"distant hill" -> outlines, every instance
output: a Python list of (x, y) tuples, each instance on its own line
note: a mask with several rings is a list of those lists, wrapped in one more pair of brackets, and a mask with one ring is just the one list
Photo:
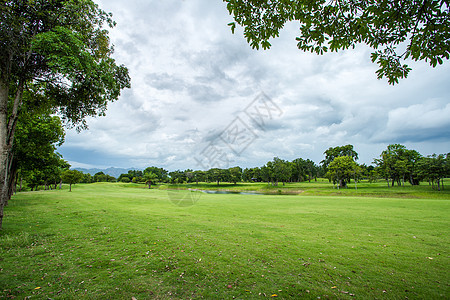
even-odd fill
[(80, 171), (84, 173), (88, 173), (93, 176), (94, 175), (99, 172), (104, 172), (102, 173), (107, 174), (116, 178), (118, 178), (121, 174), (126, 173), (128, 173), (129, 170), (141, 170), (138, 168), (129, 168), (127, 169), (123, 168), (119, 168), (109, 167), (111, 168), (103, 169), (93, 168), (89, 169), (83, 168), (73, 168), (76, 170)]

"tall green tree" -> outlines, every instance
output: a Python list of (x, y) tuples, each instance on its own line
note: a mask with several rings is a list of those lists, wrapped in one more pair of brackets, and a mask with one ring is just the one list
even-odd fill
[(260, 175), (263, 181), (267, 182), (268, 184), (269, 185), (271, 181), (273, 186), (274, 171), (273, 164), (272, 162), (268, 162), (268, 163), (260, 168)]
[(77, 170), (66, 170), (62, 173), (61, 177), (63, 182), (69, 184), (69, 190), (71, 193), (71, 188), (72, 184), (75, 184), (80, 182), (83, 178), (83, 173)]
[(354, 161), (358, 160), (358, 153), (353, 149), (353, 145), (348, 144), (343, 146), (331, 147), (324, 152), (325, 158), (325, 159), (321, 161), (321, 163), (325, 170), (327, 169), (329, 164), (337, 157), (343, 156), (347, 156), (351, 157)]
[(377, 166), (376, 171), (386, 179), (389, 186), (389, 181), (392, 180), (392, 187), (396, 181), (398, 185), (404, 184), (405, 178), (408, 178), (411, 185), (419, 185), (417, 162), (421, 159), (421, 155), (416, 151), (407, 149), (404, 145), (398, 144), (389, 144), (386, 149), (382, 151), (380, 158), (374, 160), (374, 162)]
[[(158, 181), (161, 182), (167, 182), (169, 178), (169, 172), (163, 168), (160, 168), (153, 166), (149, 167), (147, 167), (143, 172), (143, 173), (147, 173), (151, 172), (157, 175)], [(183, 172), (179, 171), (181, 175), (181, 173)], [(140, 174), (136, 174), (137, 176)]]
[(0, 181), (1, 187), (0, 210), (0, 228), (3, 217), (3, 208), (8, 196), (8, 183), (12, 158), (12, 151), (17, 120), (23, 104), (23, 94), (25, 90), (33, 90), (41, 102), (41, 106), (46, 105), (59, 113), (67, 123), (80, 129), (86, 128), (85, 117), (90, 116), (104, 115), (109, 101), (118, 99), (121, 89), (131, 86), (128, 71), (124, 66), (118, 66), (112, 57), (113, 51), (105, 25), (111, 27), (115, 25), (110, 15), (103, 11), (91, 0), (12, 0), (0, 2)]
[(308, 159), (307, 159), (305, 163), (306, 163), (306, 171), (308, 175), (308, 181), (310, 182), (313, 177), (316, 181), (317, 180), (318, 168), (318, 167), (312, 160)]
[(257, 168), (248, 168), (244, 169), (242, 175), (242, 179), (247, 182), (256, 181), (262, 181), (261, 174), (260, 175), (261, 171), (260, 168), (256, 167)]
[(116, 182), (116, 178), (108, 174), (106, 174), (102, 171), (95, 173), (93, 177), (93, 182)]
[(268, 49), (271, 45), (269, 40), (278, 36), (281, 30), (287, 22), (294, 21), (299, 22), (299, 33), (297, 39), (297, 46), (300, 50), (320, 54), (354, 48), (359, 44), (365, 44), (372, 48), (371, 60), (380, 66), (376, 73), (379, 79), (386, 77), (390, 85), (398, 83), (399, 79), (407, 77), (411, 69), (404, 63), (407, 59), (427, 61), (433, 67), (449, 59), (450, 45), (450, 3), (446, 0), (387, 0), (361, 1), (339, 0), (335, 1), (283, 0), (266, 1), (254, 0), (224, 0), (227, 4), (228, 11), (236, 21), (229, 24), (233, 32), (237, 24), (243, 27), (243, 33), (248, 43), (254, 48)]
[(18, 177), (27, 179), (33, 188), (41, 184), (41, 180), (48, 188), (51, 183), (56, 185), (60, 180), (60, 176), (63, 169), (67, 167), (67, 163), (62, 158), (56, 151), (57, 146), (61, 146), (64, 141), (65, 134), (62, 122), (58, 116), (51, 116), (51, 111), (47, 110), (28, 110), (21, 113), (16, 129), (15, 140), (11, 155), (12, 159), (10, 169), (10, 175), (8, 179), (9, 190), (7, 199), (11, 198), (12, 187)]
[(197, 185), (198, 185), (199, 181), (206, 181), (206, 172), (201, 170), (195, 170), (197, 171), (193, 171), (193, 178)]
[(277, 157), (275, 157), (272, 162), (273, 168), (273, 178), (275, 181), (275, 185), (279, 185), (278, 184), (279, 181), (283, 182), (283, 186), (290, 179), (292, 172), (291, 166), (290, 163), (284, 160)]
[(157, 180), (158, 182), (158, 178), (157, 174), (156, 174), (152, 172), (145, 172), (143, 176), (143, 178), (146, 182), (147, 186), (148, 185), (149, 190), (150, 189), (152, 184), (156, 184)]
[(346, 187), (349, 182), (351, 178), (355, 176), (355, 172), (357, 172), (357, 165), (351, 156), (338, 156), (329, 164), (328, 169), (327, 175), (334, 183), (338, 183), (340, 188)]
[(224, 181), (224, 173), (222, 169), (217, 168), (213, 168), (206, 171), (206, 175), (209, 181), (213, 182), (213, 181), (217, 182), (217, 185), (219, 185), (221, 184), (219, 183)]
[[(427, 157), (422, 158), (418, 163), (418, 167), (420, 171), (419, 171), (423, 178), (428, 180), (432, 183), (432, 188), (441, 191), (443, 183), (443, 180), (448, 173), (446, 164), (448, 157), (442, 154), (438, 155), (434, 154)], [(442, 184), (440, 183), (442, 179)]]
[[(169, 172), (170, 179), (171, 183), (183, 183), (188, 180), (185, 172), (180, 170), (176, 170), (176, 171)], [(148, 170), (149, 170), (148, 167), (145, 171), (144, 169), (144, 174), (149, 172)], [(149, 171), (152, 173), (154, 173), (153, 171)]]
[(307, 162), (302, 158), (296, 158), (298, 159), (294, 159), (291, 163), (291, 165), (293, 180), (299, 182), (306, 180), (308, 172), (307, 169)]
[(238, 181), (239, 183), (242, 179), (242, 168), (238, 167), (235, 167), (229, 168), (230, 177), (230, 181), (234, 183), (235, 185)]

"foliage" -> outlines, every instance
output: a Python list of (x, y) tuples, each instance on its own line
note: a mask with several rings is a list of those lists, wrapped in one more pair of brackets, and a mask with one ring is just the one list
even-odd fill
[(346, 187), (347, 185), (355, 174), (357, 170), (357, 165), (351, 156), (338, 156), (329, 164), (328, 168), (327, 177), (335, 183), (339, 183), (339, 187)]
[(387, 149), (382, 152), (379, 159), (375, 159), (374, 161), (377, 166), (376, 170), (382, 177), (386, 179), (389, 185), (389, 180), (392, 180), (392, 186), (396, 181), (399, 186), (402, 181), (404, 186), (405, 177), (409, 179), (410, 184), (415, 185), (419, 183), (417, 162), (423, 157), (415, 150), (408, 150), (404, 145), (396, 144), (387, 145)]
[(143, 176), (143, 180), (144, 179), (146, 184), (148, 184), (148, 188), (150, 189), (152, 184), (156, 184), (158, 180), (158, 176), (152, 172), (145, 172)]
[(180, 170), (176, 170), (176, 171), (169, 172), (170, 179), (171, 183), (182, 183), (186, 181), (187, 181), (187, 177), (185, 172)]
[(54, 108), (58, 109), (64, 119), (72, 123), (86, 128), (85, 117), (105, 114), (106, 102), (116, 100), (120, 94), (120, 90), (129, 86), (129, 78), (127, 69), (123, 66), (117, 66), (112, 56), (113, 50), (109, 43), (108, 31), (103, 29), (104, 23), (111, 27), (115, 25), (110, 15), (98, 8), (97, 4), (90, 0), (74, 1), (64, 1), (60, 0), (40, 1), (7, 1), (0, 5), (2, 25), (0, 32), (1, 40), (6, 42), (0, 44), (0, 68), (2, 83), (33, 83), (36, 92), (47, 97)]
[(62, 172), (61, 176), (62, 180), (64, 183), (68, 183), (70, 186), (70, 192), (73, 184), (79, 183), (83, 178), (83, 173), (77, 170), (66, 170)]
[(59, 183), (62, 170), (69, 167), (69, 166), (56, 151), (56, 147), (61, 145), (64, 141), (65, 135), (61, 120), (58, 116), (51, 116), (49, 111), (31, 111), (23, 112), (20, 117), (17, 125), (13, 150), (13, 163), (11, 169), (13, 176), (19, 179), (25, 179), (32, 190), (43, 183), (47, 187), (52, 182), (55, 186)]
[(93, 183), (94, 181), (93, 175), (92, 177), (89, 173), (85, 173), (84, 175), (83, 173), (83, 177), (81, 181), (79, 182), (84, 183)]
[(219, 185), (221, 181), (225, 181), (227, 179), (224, 170), (217, 168), (212, 168), (206, 172), (207, 180), (209, 182), (217, 182), (217, 185)]
[(125, 174), (121, 174), (117, 179), (118, 182), (126, 182), (124, 183), (131, 182), (136, 183), (141, 182), (145, 182), (145, 180), (143, 178), (143, 171), (137, 170), (130, 170)]
[(229, 168), (230, 177), (229, 180), (235, 184), (238, 182), (240, 182), (242, 179), (242, 168), (238, 167), (235, 167)]
[(358, 153), (353, 149), (353, 145), (348, 144), (350, 145), (331, 147), (324, 152), (325, 158), (325, 159), (321, 161), (321, 164), (325, 167), (323, 168), (327, 169), (329, 164), (337, 157), (343, 156), (347, 156), (351, 157), (354, 161), (358, 160)]
[(278, 185), (278, 182), (281, 181), (284, 185), (290, 179), (292, 170), (290, 165), (289, 162), (288, 162), (277, 157), (275, 157), (272, 162), (273, 169), (273, 178), (277, 184), (274, 185)]
[(100, 171), (102, 172), (97, 172), (93, 177), (93, 182), (116, 182), (116, 178), (114, 178), (114, 177), (104, 173), (104, 172)]
[(144, 173), (150, 173), (150, 172), (156, 175), (159, 182), (167, 182), (169, 179), (169, 172), (163, 168), (159, 168), (154, 166), (150, 167), (149, 167), (144, 170)]
[(436, 184), (436, 188), (439, 192), (443, 186), (440, 185), (441, 181), (446, 176), (450, 175), (448, 171), (449, 169), (449, 153), (445, 156), (442, 154), (438, 155), (434, 154), (423, 158), (418, 162), (418, 166), (421, 177), (431, 182), (433, 189)]
[(298, 48), (303, 51), (320, 54), (354, 48), (359, 44), (365, 44), (372, 48), (371, 60), (380, 66), (376, 73), (379, 79), (386, 77), (390, 85), (398, 83), (399, 79), (407, 77), (411, 69), (404, 63), (408, 58), (415, 61), (426, 60), (433, 68), (438, 64), (442, 64), (444, 59), (449, 60), (450, 50), (450, 21), (449, 2), (445, 0), (419, 1), (411, 0), (353, 1), (343, 0), (335, 1), (277, 0), (273, 1), (245, 0), (224, 0), (227, 4), (227, 9), (236, 21), (228, 24), (234, 33), (237, 24), (243, 27), (245, 39), (254, 48), (268, 49), (271, 45), (269, 40), (279, 36), (280, 31), (287, 22), (294, 21), (299, 23), (299, 35), (296, 39)]

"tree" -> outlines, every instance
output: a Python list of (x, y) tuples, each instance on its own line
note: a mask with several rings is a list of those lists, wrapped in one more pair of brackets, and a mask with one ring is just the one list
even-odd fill
[(221, 169), (217, 168), (212, 168), (205, 173), (207, 173), (207, 177), (209, 181), (216, 181), (218, 186), (219, 184), (220, 186), (220, 182), (223, 181), (223, 173)]
[(147, 172), (145, 173), (144, 173), (143, 177), (146, 182), (147, 185), (148, 183), (148, 188), (151, 189), (151, 185), (156, 183), (158, 179), (158, 176), (152, 172)]
[(249, 182), (254, 181), (262, 181), (262, 179), (260, 173), (260, 168), (256, 167), (257, 168), (248, 168), (244, 169), (242, 173), (242, 177), (243, 181)]
[(116, 182), (116, 178), (108, 174), (106, 174), (102, 171), (95, 173), (93, 177), (93, 182)]
[(306, 161), (306, 171), (308, 175), (308, 181), (310, 182), (313, 177), (314, 177), (317, 182), (317, 178), (318, 168), (317, 166), (312, 160), (308, 159)]
[[(145, 169), (143, 173), (147, 173), (151, 172), (157, 175), (158, 181), (161, 182), (168, 182), (169, 179), (168, 174), (169, 176), (169, 172), (166, 170), (165, 169), (152, 166)], [(175, 171), (178, 172), (177, 176), (184, 176), (184, 174), (182, 175), (180, 174), (184, 172), (179, 171)], [(138, 173), (137, 175), (139, 175)]]
[(260, 168), (260, 173), (262, 180), (268, 183), (268, 186), (272, 180), (273, 182), (273, 166), (271, 162), (268, 162), (267, 164)]
[(348, 182), (350, 182), (350, 178), (354, 176), (357, 165), (353, 158), (349, 156), (338, 156), (329, 164), (328, 169), (327, 176), (335, 183), (339, 183), (339, 187), (346, 187)]
[[(16, 127), (15, 140), (11, 153), (11, 165), (9, 166), (10, 174), (8, 181), (9, 188), (7, 198), (10, 199), (17, 177), (28, 179), (31, 188), (37, 187), (42, 182), (48, 189), (50, 183), (57, 184), (60, 180), (60, 176), (63, 169), (71, 167), (62, 158), (60, 154), (56, 153), (56, 147), (61, 145), (64, 141), (65, 134), (61, 120), (58, 116), (51, 116), (51, 111), (44, 109), (36, 110), (28, 109), (21, 113)], [(23, 96), (27, 97), (28, 93)]]
[(89, 174), (90, 173), (85, 173), (84, 175), (83, 173), (83, 179), (79, 182), (84, 183), (92, 183), (94, 182), (93, 178), (94, 177)]
[(291, 164), (292, 171), (293, 181), (301, 182), (305, 180), (307, 175), (307, 164), (305, 160), (301, 158), (297, 158), (292, 161)]
[(409, 177), (409, 181), (411, 185), (419, 185), (418, 170), (417, 164), (423, 156), (417, 151), (415, 150), (410, 150), (406, 149), (404, 153), (407, 165), (407, 176)]
[(124, 177), (126, 176), (123, 177), (117, 180), (124, 183), (129, 183), (133, 180), (128, 177)]
[[(170, 177), (171, 183), (184, 183), (187, 179), (187, 177), (184, 171), (178, 170), (168, 173)], [(144, 174), (148, 172), (148, 167), (144, 172)], [(153, 173), (152, 171), (151, 173)]]
[(128, 174), (120, 174), (118, 178), (117, 179), (118, 182), (124, 182), (128, 183), (132, 181), (133, 177), (131, 174), (127, 173)]
[(276, 181), (275, 185), (277, 186), (279, 181), (283, 182), (283, 186), (288, 181), (291, 176), (292, 171), (291, 168), (290, 164), (288, 162), (277, 157), (275, 157), (272, 162), (273, 166), (273, 176), (275, 181)]
[(323, 167), (325, 170), (327, 169), (329, 164), (337, 157), (343, 156), (347, 156), (351, 157), (354, 161), (358, 160), (358, 153), (353, 149), (353, 145), (348, 144), (350, 145), (331, 147), (324, 152), (325, 158), (321, 163)]
[(431, 182), (433, 190), (435, 187), (435, 183), (437, 191), (441, 191), (441, 180), (448, 174), (447, 169), (446, 162), (447, 164), (448, 154), (447, 157), (442, 154), (438, 155), (434, 154), (427, 157), (422, 158), (418, 163), (419, 171), (423, 178), (427, 179)]
[(205, 171), (197, 170), (195, 171), (193, 171), (193, 178), (195, 181), (198, 186), (199, 181), (206, 181), (206, 173)]
[(68, 183), (70, 188), (69, 190), (71, 193), (71, 188), (72, 184), (75, 184), (79, 182), (83, 179), (84, 174), (81, 172), (77, 170), (65, 170), (62, 174), (61, 176), (64, 183)]
[(404, 145), (398, 144), (392, 144), (387, 146), (387, 149), (382, 152), (379, 159), (375, 159), (374, 162), (377, 166), (376, 168), (377, 172), (387, 180), (389, 187), (389, 180), (392, 179), (392, 187), (396, 181), (400, 187), (402, 181), (404, 183), (405, 178), (408, 178), (411, 185), (419, 185), (417, 163), (421, 158), (421, 154), (414, 150), (408, 150)]
[(409, 58), (416, 61), (425, 59), (433, 68), (438, 64), (442, 64), (444, 59), (449, 59), (450, 45), (450, 21), (449, 2), (445, 0), (433, 0), (427, 1), (405, 0), (356, 1), (342, 0), (333, 1), (281, 0), (268, 1), (250, 0), (224, 0), (227, 4), (227, 9), (236, 22), (229, 23), (234, 34), (236, 23), (243, 27), (245, 37), (252, 48), (258, 48), (268, 49), (271, 45), (269, 40), (279, 36), (279, 32), (287, 22), (294, 21), (299, 22), (299, 35), (296, 39), (298, 48), (303, 51), (320, 54), (354, 48), (359, 44), (366, 44), (374, 50), (371, 56), (372, 62), (376, 62), (380, 68), (376, 72), (379, 79), (386, 77), (390, 85), (398, 83), (399, 79), (406, 78), (411, 69), (403, 62)]
[(24, 103), (23, 95), (25, 90), (31, 90), (39, 107), (46, 106), (60, 113), (64, 121), (80, 130), (87, 127), (85, 120), (87, 116), (104, 115), (109, 101), (118, 99), (121, 89), (131, 86), (128, 71), (124, 66), (118, 66), (112, 57), (113, 49), (109, 42), (108, 31), (102, 27), (106, 24), (111, 28), (115, 25), (110, 15), (103, 11), (91, 0), (68, 1), (64, 0), (46, 0), (26, 1), (13, 0), (1, 2), (0, 7), (0, 176), (1, 187), (0, 210), (0, 229), (3, 216), (3, 208), (7, 198), (14, 137), (18, 117)]
[(242, 170), (239, 166), (235, 167), (229, 168), (230, 178), (231, 182), (233, 182), (236, 186), (236, 183), (241, 181), (242, 179)]

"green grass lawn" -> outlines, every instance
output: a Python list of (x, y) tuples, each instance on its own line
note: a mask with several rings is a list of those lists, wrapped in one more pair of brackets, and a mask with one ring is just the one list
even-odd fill
[[(447, 193), (435, 194), (427, 185), (415, 190), (405, 186), (406, 195), (392, 189), (393, 197), (389, 197), (386, 190), (367, 197), (373, 187), (357, 188), (362, 197), (353, 189), (339, 190), (317, 186), (317, 190), (294, 195), (262, 195), (208, 194), (186, 191), (169, 191), (162, 187), (149, 190), (137, 184), (102, 184), (74, 185), (72, 193), (65, 190), (20, 193), (13, 197), (5, 211), (4, 228), (0, 235), (0, 298), (63, 299), (138, 299), (240, 298), (341, 298), (430, 299), (450, 297), (450, 261), (449, 257), (450, 231), (450, 198)], [(263, 190), (262, 184), (227, 188), (241, 190)], [(301, 184), (292, 184), (284, 189), (303, 190)]]

